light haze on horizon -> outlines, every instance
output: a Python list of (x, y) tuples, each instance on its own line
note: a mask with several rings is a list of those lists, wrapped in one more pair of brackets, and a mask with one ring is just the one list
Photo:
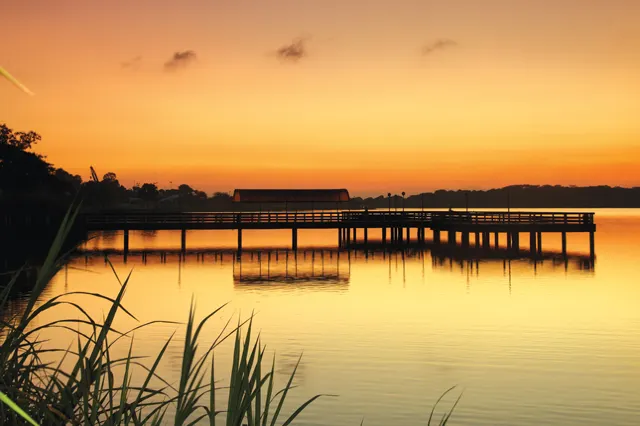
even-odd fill
[[(410, 193), (441, 188), (488, 188), (520, 183), (640, 186), (640, 2), (632, 0), (489, 0), (391, 1), (383, 0), (319, 1), (143, 0), (137, 1), (5, 0), (0, 3), (0, 23), (6, 35), (0, 53), (0, 64), (38, 95), (30, 98), (5, 81), (0, 82), (0, 120), (15, 130), (35, 130), (44, 137), (37, 148), (51, 163), (87, 178), (90, 164), (101, 174), (113, 170), (123, 183), (156, 182), (162, 187), (184, 183), (209, 192), (240, 187), (347, 187), (353, 195), (375, 195), (389, 191)], [(275, 51), (303, 36), (306, 55), (298, 60), (278, 60)], [(194, 51), (197, 59), (169, 72), (164, 67), (176, 52)], [(422, 51), (444, 40), (452, 40), (426, 54)]]

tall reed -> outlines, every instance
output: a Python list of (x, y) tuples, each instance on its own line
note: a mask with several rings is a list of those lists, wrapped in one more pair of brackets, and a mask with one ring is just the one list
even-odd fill
[[(284, 388), (275, 390), (275, 356), (269, 367), (265, 365), (265, 348), (252, 333), (252, 318), (233, 327), (226, 324), (209, 346), (199, 349), (203, 330), (208, 321), (220, 312), (221, 306), (197, 323), (195, 304), (193, 300), (187, 321), (179, 381), (175, 384), (169, 383), (158, 374), (158, 369), (173, 338), (169, 337), (153, 360), (145, 360), (133, 354), (133, 340), (125, 357), (115, 356), (114, 345), (140, 328), (162, 321), (143, 323), (121, 334), (113, 327), (117, 314), (138, 320), (121, 304), (130, 280), (130, 274), (122, 281), (111, 267), (121, 286), (115, 298), (92, 292), (71, 292), (40, 301), (46, 286), (64, 264), (68, 253), (62, 253), (63, 243), (71, 230), (81, 206), (70, 208), (64, 218), (43, 265), (39, 268), (35, 285), (21, 313), (7, 318), (0, 318), (0, 424), (77, 425), (193, 425), (197, 423), (220, 424), (227, 426), (264, 426), (289, 425), (311, 404), (322, 396), (315, 395), (283, 418), (284, 403), (291, 390), (300, 359), (293, 370)], [(214, 349), (231, 336), (234, 341), (233, 360), (226, 391), (228, 395), (226, 408), (217, 407), (216, 394), (220, 392), (214, 368)], [(72, 332), (74, 343), (68, 348), (51, 348), (39, 335), (56, 327)], [(79, 304), (73, 301), (75, 294), (110, 303), (103, 320), (97, 321)], [(44, 313), (61, 306), (71, 308), (79, 319), (61, 318), (38, 325), (36, 319), (42, 318)], [(10, 294), (20, 270), (0, 293), (0, 313), (7, 312)], [(133, 384), (133, 370), (144, 373), (139, 385)], [(439, 425), (447, 424), (453, 408), (440, 419)], [(52, 354), (59, 359), (57, 365), (43, 361)]]

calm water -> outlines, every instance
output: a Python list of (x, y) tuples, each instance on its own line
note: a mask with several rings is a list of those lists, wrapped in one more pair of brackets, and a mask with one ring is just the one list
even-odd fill
[[(635, 425), (640, 424), (640, 286), (637, 272), (640, 255), (640, 212), (629, 210), (596, 210), (596, 262), (589, 263), (587, 235), (568, 235), (569, 260), (560, 258), (560, 235), (543, 236), (544, 260), (535, 262), (527, 258), (508, 260), (496, 253), (491, 259), (459, 260), (460, 253), (434, 248), (391, 253), (336, 252), (337, 231), (301, 231), (299, 247), (316, 248), (286, 254), (291, 235), (284, 231), (244, 232), (244, 248), (272, 247), (260, 253), (247, 250), (239, 263), (234, 258), (235, 233), (223, 231), (188, 232), (187, 245), (205, 254), (190, 254), (182, 261), (169, 251), (180, 247), (179, 232), (136, 233), (131, 235), (131, 250), (169, 250), (165, 263), (159, 254), (129, 254), (126, 265), (120, 255), (110, 257), (121, 276), (133, 270), (125, 304), (142, 322), (158, 319), (185, 321), (192, 295), (201, 316), (224, 303), (230, 303), (208, 328), (205, 340), (212, 340), (228, 318), (257, 313), (255, 324), (261, 331), (263, 341), (277, 356), (278, 379), (284, 381), (301, 353), (303, 357), (291, 403), (298, 403), (320, 392), (339, 395), (313, 404), (300, 419), (300, 425), (359, 425), (363, 417), (366, 425), (425, 425), (433, 403), (444, 390), (456, 384), (464, 394), (452, 421), (458, 425)], [(74, 259), (49, 287), (49, 295), (80, 290), (116, 294), (119, 285), (101, 255), (92, 252)], [(134, 351), (154, 355), (177, 326), (159, 324), (136, 332)], [(162, 367), (162, 376), (175, 381), (180, 367), (181, 328)], [(88, 251), (122, 248), (122, 234), (98, 235), (85, 246)], [(221, 371), (228, 366), (231, 347), (225, 344), (216, 352)], [(136, 324), (122, 317), (119, 324), (123, 329)], [(97, 315), (106, 308), (93, 304), (90, 310)], [(521, 236), (521, 247), (528, 248), (528, 237)], [(68, 337), (61, 333), (53, 337), (59, 342)]]

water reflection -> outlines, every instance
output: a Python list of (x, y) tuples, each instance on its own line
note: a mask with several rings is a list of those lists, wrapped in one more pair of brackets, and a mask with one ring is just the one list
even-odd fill
[[(104, 258), (106, 252), (121, 277), (134, 270), (124, 303), (141, 322), (160, 320), (183, 322), (194, 299), (201, 316), (228, 302), (228, 310), (202, 334), (212, 341), (229, 318), (256, 312), (255, 325), (267, 345), (268, 362), (275, 351), (277, 380), (285, 382), (300, 353), (305, 353), (292, 403), (298, 405), (317, 393), (339, 394), (339, 399), (323, 399), (300, 419), (302, 425), (361, 423), (377, 425), (426, 423), (430, 406), (447, 387), (457, 384), (466, 391), (455, 413), (457, 425), (523, 424), (636, 425), (639, 413), (637, 391), (640, 375), (637, 362), (640, 349), (639, 287), (636, 283), (640, 213), (632, 217), (612, 213), (599, 219), (597, 271), (589, 258), (588, 236), (569, 234), (569, 255), (563, 257), (561, 235), (545, 236), (543, 254), (530, 254), (524, 235), (519, 253), (504, 250), (487, 250), (442, 244), (410, 245), (392, 251), (374, 242), (381, 236), (369, 232), (369, 245), (337, 251), (336, 232), (300, 231), (299, 252), (290, 252), (291, 232), (247, 231), (244, 251), (238, 259), (236, 234), (231, 231), (188, 232), (186, 252), (181, 253), (181, 233), (160, 231), (155, 235), (130, 233), (130, 252), (124, 262), (123, 243), (123, 234), (117, 234), (107, 243), (97, 235), (48, 286), (46, 298), (70, 291), (97, 291), (113, 296), (120, 288)], [(158, 324), (135, 333), (141, 356), (155, 357), (175, 328)], [(172, 383), (179, 377), (181, 343), (178, 339), (167, 348), (167, 364), (160, 367), (162, 376)], [(104, 305), (87, 303), (81, 295), (69, 299), (84, 305), (94, 317), (102, 317)], [(233, 345), (219, 347), (220, 372), (231, 361)], [(53, 329), (45, 338), (66, 348), (64, 336)], [(46, 322), (76, 314), (64, 309), (41, 320)], [(119, 317), (118, 329), (133, 327), (129, 317)]]
[(232, 249), (214, 248), (197, 248), (184, 251), (172, 248), (161, 248), (130, 250), (126, 251), (115, 249), (96, 250), (86, 248), (77, 252), (75, 258), (84, 258), (85, 265), (95, 258), (134, 264), (176, 263), (180, 266), (187, 263), (218, 264), (232, 264), (233, 282), (239, 288), (269, 288), (269, 284), (282, 283), (321, 288), (325, 285), (348, 287), (352, 262), (389, 262), (389, 279), (393, 269), (405, 271), (407, 261), (421, 261), (424, 275), (425, 264), (429, 262), (433, 270), (458, 270), (467, 274), (478, 276), (481, 270), (494, 274), (510, 275), (512, 264), (528, 268), (535, 274), (557, 272), (571, 272), (594, 273), (595, 261), (588, 255), (546, 251), (541, 252), (522, 250), (516, 252), (506, 249), (477, 249), (456, 245), (427, 243), (422, 245), (390, 248), (380, 245), (357, 246), (348, 250), (329, 247), (301, 249), (296, 251), (278, 248), (251, 249), (240, 252)]
[(318, 250), (312, 249), (300, 251), (282, 251), (278, 250), (262, 252), (262, 251), (240, 254), (234, 263), (233, 272), (234, 284), (240, 288), (268, 288), (269, 284), (278, 283), (293, 284), (297, 286), (306, 285), (319, 288), (330, 284), (334, 288), (347, 287), (350, 279), (350, 253), (336, 250)]

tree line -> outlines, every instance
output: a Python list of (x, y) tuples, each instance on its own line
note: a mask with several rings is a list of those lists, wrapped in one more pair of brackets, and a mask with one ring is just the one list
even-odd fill
[[(205, 211), (226, 210), (235, 210), (244, 208), (283, 209), (283, 205), (240, 206), (233, 204), (231, 194), (224, 192), (216, 192), (210, 196), (205, 192), (184, 184), (178, 185), (176, 189), (159, 188), (156, 183), (147, 182), (127, 188), (119, 182), (116, 172), (107, 172), (101, 178), (92, 170), (92, 178), (87, 181), (49, 163), (44, 156), (34, 152), (34, 146), (41, 141), (41, 136), (33, 131), (25, 132), (14, 131), (5, 124), (0, 124), (0, 199), (3, 208), (21, 206), (27, 208), (42, 207), (46, 208), (65, 207), (79, 194), (86, 209), (149, 209)], [(555, 208), (640, 207), (640, 187), (627, 188), (606, 186), (596, 186), (582, 187), (553, 185), (515, 185), (502, 188), (486, 190), (440, 190), (407, 196), (403, 194), (387, 194), (376, 197), (353, 197), (350, 202), (340, 204), (301, 204), (287, 207), (296, 209), (375, 208), (456, 208)]]
[(181, 184), (175, 189), (159, 188), (156, 183), (150, 182), (135, 184), (130, 189), (121, 184), (115, 172), (107, 172), (100, 178), (91, 167), (92, 178), (84, 182), (81, 176), (71, 174), (61, 168), (57, 168), (48, 162), (45, 156), (34, 152), (34, 146), (41, 141), (41, 136), (34, 132), (16, 132), (4, 124), (0, 124), (0, 198), (3, 208), (25, 206), (44, 206), (51, 208), (67, 206), (76, 196), (80, 195), (84, 206), (89, 209), (96, 208), (104, 209), (115, 208), (178, 208), (183, 209), (207, 207), (213, 205), (220, 207), (231, 207), (231, 196), (223, 192), (216, 192), (210, 197), (203, 191), (193, 188), (187, 184)]

